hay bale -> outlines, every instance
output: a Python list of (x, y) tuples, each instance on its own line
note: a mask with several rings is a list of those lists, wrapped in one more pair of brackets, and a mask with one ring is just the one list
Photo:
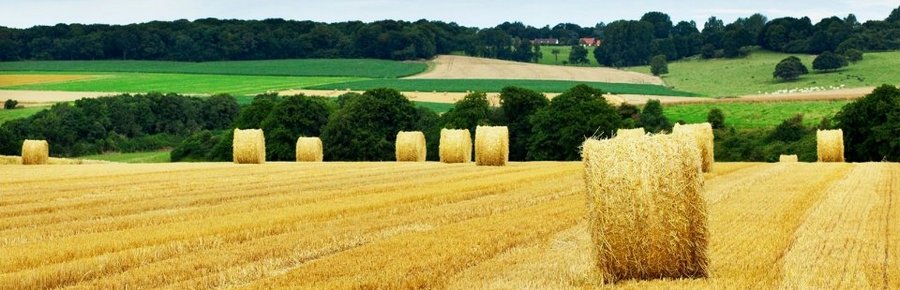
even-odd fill
[(819, 162), (845, 162), (844, 153), (843, 134), (842, 129), (838, 129), (834, 130), (817, 130), (817, 154)]
[(623, 97), (621, 97), (616, 95), (610, 94), (606, 94), (602, 96), (609, 104), (615, 107), (618, 107), (627, 102), (626, 101)]
[(296, 150), (295, 154), (297, 162), (323, 162), (323, 147), (321, 139), (317, 137), (299, 137), (296, 143)]
[(638, 137), (646, 135), (645, 129), (641, 128), (636, 128), (634, 129), (618, 129), (615, 137), (618, 138), (623, 138)]
[(784, 163), (788, 162), (792, 162), (793, 163), (798, 162), (798, 156), (796, 155), (780, 155), (779, 158), (779, 162)]
[(714, 136), (712, 127), (710, 123), (701, 123), (697, 124), (685, 124), (687, 125), (675, 124), (673, 130), (673, 134), (691, 134), (695, 139), (695, 141), (700, 150), (702, 158), (703, 172), (710, 172), (715, 161), (714, 154)]
[(701, 170), (702, 158), (694, 137), (684, 134), (648, 135), (631, 138), (618, 138), (602, 140), (586, 140), (582, 149), (585, 181), (588, 198), (588, 219), (592, 242), (594, 261), (604, 281), (609, 283), (627, 279), (688, 278), (706, 277), (708, 264), (707, 251), (708, 236), (706, 206), (702, 195), (703, 177)]
[(235, 129), (233, 139), (233, 162), (239, 164), (261, 164), (265, 163), (266, 153), (264, 132), (260, 129), (246, 129), (248, 130)]
[(509, 135), (507, 126), (479, 126), (476, 128), (475, 147), (475, 156), (476, 164), (480, 166), (505, 166), (508, 161), (509, 149)]
[(439, 153), (440, 161), (444, 163), (467, 163), (471, 161), (472, 157), (472, 143), (470, 131), (467, 129), (442, 129), (439, 146)]
[(427, 150), (425, 137), (423, 133), (419, 131), (402, 131), (397, 134), (395, 145), (395, 152), (396, 160), (400, 162), (408, 161), (413, 162), (422, 162), (426, 161)]
[(23, 165), (38, 165), (47, 164), (49, 159), (49, 143), (45, 140), (25, 140), (23, 143), (21, 152), (22, 162)]

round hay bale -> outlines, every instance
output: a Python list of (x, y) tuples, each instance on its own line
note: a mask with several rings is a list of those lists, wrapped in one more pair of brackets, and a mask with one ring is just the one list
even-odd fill
[(233, 139), (233, 162), (239, 164), (261, 164), (265, 163), (266, 155), (264, 131), (260, 129), (246, 129), (248, 130), (235, 129)]
[(295, 154), (297, 162), (323, 162), (323, 147), (321, 139), (317, 137), (299, 137), (296, 143), (296, 152)]
[(636, 128), (634, 129), (618, 129), (615, 137), (618, 138), (623, 138), (638, 137), (646, 135), (645, 129), (641, 128)]
[(419, 131), (402, 131), (397, 134), (395, 145), (395, 154), (397, 162), (422, 162), (426, 161), (427, 150), (425, 137), (423, 133)]
[(505, 166), (508, 161), (509, 149), (509, 135), (507, 126), (479, 126), (476, 128), (475, 147), (475, 156), (476, 164), (480, 166)]
[(439, 153), (440, 161), (444, 163), (467, 163), (471, 161), (472, 157), (472, 143), (470, 131), (467, 129), (442, 129), (439, 146)]
[(38, 165), (47, 164), (49, 159), (49, 143), (45, 140), (24, 140), (22, 147), (21, 154), (22, 165)]
[(710, 123), (701, 123), (697, 124), (685, 124), (687, 125), (675, 124), (673, 130), (673, 134), (690, 134), (695, 137), (695, 141), (700, 150), (702, 158), (703, 172), (710, 172), (715, 161), (714, 154), (714, 135), (712, 127)]
[(582, 147), (585, 183), (588, 197), (588, 219), (595, 264), (604, 281), (608, 283), (626, 279), (686, 278), (706, 277), (708, 267), (707, 247), (708, 237), (706, 203), (702, 196), (703, 178), (700, 151), (693, 137), (682, 134), (666, 135), (648, 135), (631, 138), (618, 138), (602, 140), (588, 139)]
[(610, 94), (606, 94), (602, 96), (609, 104), (615, 107), (618, 107), (627, 102), (626, 101), (623, 97), (621, 97), (616, 95)]
[(798, 156), (796, 155), (780, 155), (779, 158), (779, 162), (784, 163), (794, 163), (798, 162)]
[(844, 153), (843, 134), (842, 129), (838, 129), (834, 130), (817, 130), (817, 154), (819, 162), (845, 162)]

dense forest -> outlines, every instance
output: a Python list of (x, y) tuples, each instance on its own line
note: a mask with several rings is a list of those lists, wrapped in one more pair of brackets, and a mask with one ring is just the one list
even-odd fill
[(226, 20), (212, 19), (161, 21), (127, 25), (81, 24), (61, 24), (20, 29), (0, 27), (0, 61), (21, 60), (81, 60), (114, 59), (200, 61), (307, 58), (369, 58), (403, 60), (431, 58), (436, 55), (459, 51), (469, 55), (520, 61), (535, 61), (539, 47), (532, 46), (530, 40), (537, 38), (557, 38), (561, 45), (576, 45), (581, 37), (598, 37), (604, 42), (594, 53), (600, 63), (610, 66), (645, 65), (652, 56), (664, 55), (671, 60), (697, 55), (707, 58), (720, 57), (738, 57), (750, 52), (749, 47), (756, 46), (775, 51), (797, 53), (843, 52), (850, 49), (866, 51), (900, 49), (900, 8), (896, 8), (885, 19), (860, 23), (854, 15), (826, 18), (814, 24), (809, 17), (768, 19), (759, 13), (727, 24), (713, 16), (700, 27), (694, 21), (674, 23), (666, 13), (648, 12), (639, 20), (623, 20), (587, 27), (566, 23), (538, 28), (517, 22), (507, 22), (491, 28), (481, 29), (437, 21), (420, 20), (413, 22), (388, 20), (366, 23), (358, 21), (331, 23), (275, 19), (257, 20)]

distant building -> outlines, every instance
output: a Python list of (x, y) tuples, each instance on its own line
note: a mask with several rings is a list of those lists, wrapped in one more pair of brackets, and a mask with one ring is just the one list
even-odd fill
[(559, 44), (559, 40), (555, 38), (539, 38), (538, 39), (534, 39), (530, 42), (533, 44), (542, 45), (557, 45)]
[(600, 39), (592, 38), (580, 38), (579, 43), (580, 45), (585, 46), (594, 46), (592, 47), (600, 46), (602, 42)]

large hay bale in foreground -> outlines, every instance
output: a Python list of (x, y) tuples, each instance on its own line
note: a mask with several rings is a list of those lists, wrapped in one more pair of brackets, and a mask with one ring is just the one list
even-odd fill
[(246, 129), (248, 130), (235, 129), (233, 136), (233, 162), (239, 164), (261, 164), (265, 163), (266, 155), (264, 131), (260, 129)]
[(672, 134), (598, 140), (588, 140), (583, 144), (584, 175), (588, 198), (588, 218), (593, 247), (594, 260), (605, 283), (627, 279), (686, 278), (706, 277), (708, 264), (707, 251), (708, 238), (706, 204), (702, 196), (703, 178), (700, 151), (693, 138), (683, 134)]
[(49, 143), (45, 140), (24, 140), (22, 147), (21, 154), (22, 165), (38, 165), (47, 164), (49, 159)]
[(296, 143), (296, 149), (295, 156), (297, 162), (323, 162), (323, 147), (321, 139), (317, 137), (299, 137)]
[(844, 162), (844, 153), (843, 134), (842, 129), (838, 129), (834, 130), (817, 130), (817, 153), (819, 162)]
[(796, 155), (780, 155), (779, 158), (779, 162), (784, 163), (788, 162), (792, 162), (793, 163), (798, 162), (798, 156)]
[(700, 150), (702, 159), (702, 166), (703, 172), (710, 172), (715, 161), (714, 154), (714, 135), (712, 127), (710, 123), (700, 123), (698, 124), (685, 124), (687, 125), (675, 124), (673, 130), (673, 134), (691, 134), (695, 139), (695, 141)]
[(507, 126), (479, 126), (476, 128), (475, 147), (475, 154), (476, 164), (480, 166), (505, 166), (508, 161), (509, 149), (509, 135)]
[(444, 163), (466, 163), (471, 161), (472, 157), (472, 142), (470, 132), (468, 129), (442, 129), (439, 146), (439, 153), (440, 161)]
[(411, 162), (422, 162), (426, 161), (427, 151), (425, 136), (421, 131), (413, 131), (409, 132), (405, 131), (400, 131), (397, 135), (395, 143), (395, 155), (398, 162), (408, 161)]
[(645, 129), (641, 128), (636, 128), (634, 129), (618, 129), (615, 137), (618, 138), (623, 138), (638, 137), (646, 135)]

